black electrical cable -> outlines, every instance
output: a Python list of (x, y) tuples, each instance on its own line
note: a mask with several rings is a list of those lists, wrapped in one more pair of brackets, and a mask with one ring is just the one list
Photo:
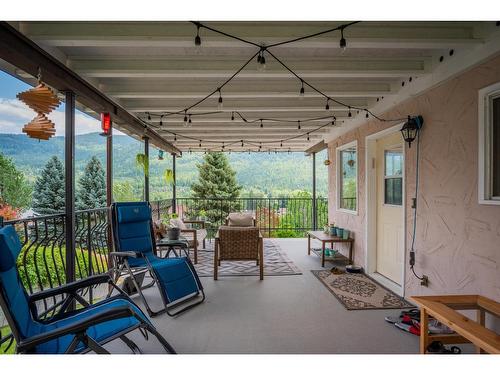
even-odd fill
[[(182, 110), (171, 112), (167, 112), (160, 114), (154, 114), (154, 116), (167, 117), (167, 116), (183, 114), (185, 116), (188, 110), (192, 109), (206, 100), (216, 93), (220, 94), (220, 90), (232, 80), (258, 55), (260, 55), (263, 51), (267, 51), (274, 59), (294, 76), (301, 81), (302, 88), (304, 84), (328, 100), (340, 105), (350, 110), (353, 109), (360, 111), (364, 111), (380, 121), (389, 122), (406, 120), (404, 119), (385, 119), (376, 115), (368, 109), (349, 105), (333, 98), (327, 95), (305, 80), (290, 68), (281, 60), (267, 49), (274, 47), (303, 40), (339, 30), (343, 33), (346, 28), (360, 22), (356, 21), (341, 25), (334, 28), (281, 42), (276, 43), (266, 46), (261, 45), (256, 43), (239, 37), (205, 25), (199, 22), (190, 21), (197, 26), (198, 32), (200, 28), (204, 28), (213, 32), (242, 42), (259, 48), (259, 50), (249, 58), (247, 62), (242, 66), (221, 85), (200, 100)], [(238, 112), (236, 112), (245, 123), (252, 123), (260, 121), (291, 122), (296, 122), (290, 120), (268, 119), (263, 118), (254, 120), (248, 120)], [(198, 138), (193, 138), (168, 131), (169, 133), (189, 139), (198, 140)], [(296, 136), (281, 140), (284, 141), (303, 136), (303, 134)], [(330, 124), (328, 123), (308, 133), (314, 132)], [(315, 118), (313, 119), (300, 120), (300, 122), (317, 120), (322, 118)], [(220, 141), (215, 141), (207, 140), (204, 142), (215, 143), (220, 143)], [(220, 113), (224, 111), (216, 111), (214, 112), (207, 112), (204, 114)], [(324, 118), (329, 118), (333, 117), (335, 122), (335, 116), (325, 116)], [(151, 120), (151, 114), (148, 112), (148, 120)], [(201, 112), (196, 115), (202, 115)], [(276, 141), (272, 141), (274, 144)]]
[(417, 275), (414, 269), (415, 261), (415, 250), (414, 248), (416, 235), (417, 221), (417, 207), (418, 207), (417, 203), (419, 184), (419, 164), (420, 157), (419, 159), (420, 143), (420, 129), (417, 132), (417, 139), (416, 162), (416, 171), (415, 176), (416, 174), (415, 191), (414, 211), (413, 220), (413, 230), (411, 246), (410, 251), (410, 268), (416, 278), (420, 280), (426, 279)]
[(381, 118), (373, 113), (369, 109), (365, 108), (349, 105), (331, 97), (327, 95), (297, 74), (297, 73), (290, 68), (280, 59), (270, 51), (267, 53), (274, 58), (278, 63), (293, 75), (299, 80), (300, 80), (302, 85), (306, 85), (316, 92), (321, 95), (328, 100), (329, 100), (344, 107), (349, 109), (353, 109), (361, 111), (368, 113), (378, 120), (385, 122), (389, 122), (404, 121), (404, 118), (388, 119)]

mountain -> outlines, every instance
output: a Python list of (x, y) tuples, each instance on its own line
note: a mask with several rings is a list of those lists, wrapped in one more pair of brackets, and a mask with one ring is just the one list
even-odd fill
[[(243, 185), (243, 196), (285, 196), (296, 190), (312, 191), (312, 159), (301, 153), (238, 153), (232, 152), (228, 157), (231, 165), (236, 172), (238, 183)], [(64, 159), (64, 137), (54, 137), (48, 141), (40, 141), (29, 138), (23, 134), (0, 134), (0, 152), (12, 158), (18, 168), (24, 172), (30, 182), (34, 182), (38, 173), (53, 154)], [(113, 172), (114, 184), (129, 183), (138, 197), (142, 189), (142, 171), (136, 167), (135, 155), (143, 152), (143, 143), (124, 135), (114, 135), (113, 140)], [(84, 169), (86, 163), (95, 154), (105, 166), (105, 151), (106, 139), (97, 133), (76, 135), (75, 163), (77, 180)], [(191, 183), (197, 179), (198, 173), (196, 165), (202, 161), (203, 153), (184, 153), (182, 157), (177, 159), (177, 181), (178, 197), (189, 196)], [(163, 161), (158, 160), (156, 150), (152, 148), (150, 152), (151, 199), (170, 196), (171, 188), (165, 185), (162, 176), (165, 169), (172, 168), (171, 158), (167, 153)], [(318, 195), (327, 196), (327, 171), (322, 162), (326, 157), (326, 151), (317, 155), (317, 187)]]

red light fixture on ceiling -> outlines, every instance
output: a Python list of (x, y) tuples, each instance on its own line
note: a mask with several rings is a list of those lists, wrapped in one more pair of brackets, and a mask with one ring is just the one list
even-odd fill
[(111, 131), (112, 127), (111, 117), (109, 113), (101, 113), (101, 127), (103, 132), (99, 135), (103, 136), (107, 136), (106, 137), (111, 135)]

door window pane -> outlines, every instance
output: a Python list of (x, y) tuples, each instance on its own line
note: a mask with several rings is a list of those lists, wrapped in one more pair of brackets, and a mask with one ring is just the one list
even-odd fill
[(341, 150), (339, 154), (340, 160), (339, 166), (340, 168), (340, 197), (339, 208), (356, 211), (357, 207), (356, 196), (357, 198), (357, 150), (355, 146), (344, 150)]
[(403, 183), (402, 179), (403, 169), (403, 158), (402, 151), (396, 150), (385, 151), (384, 166), (385, 173), (384, 180), (384, 203), (392, 205), (402, 205)]

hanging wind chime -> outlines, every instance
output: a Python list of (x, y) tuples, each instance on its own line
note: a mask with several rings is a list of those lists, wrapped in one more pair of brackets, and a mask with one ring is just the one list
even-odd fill
[(38, 77), (38, 82), (37, 86), (27, 91), (17, 94), (17, 98), (24, 103), (30, 108), (37, 112), (37, 116), (30, 122), (23, 127), (22, 131), (28, 135), (29, 137), (41, 140), (47, 140), (56, 134), (55, 126), (53, 122), (47, 118), (47, 115), (60, 105), (60, 101), (54, 92), (41, 81), (41, 71), (39, 68)]

